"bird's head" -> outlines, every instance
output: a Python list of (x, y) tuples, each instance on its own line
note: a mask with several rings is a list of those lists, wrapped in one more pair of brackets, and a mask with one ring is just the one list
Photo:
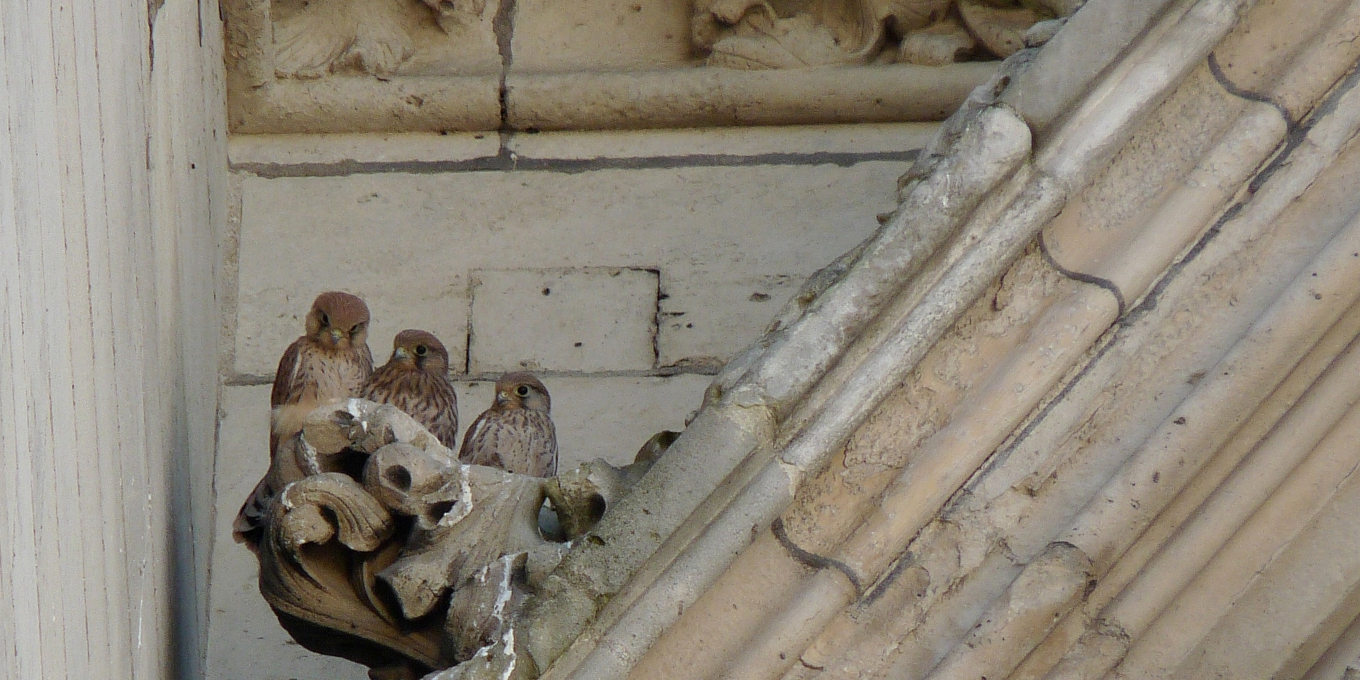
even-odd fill
[(394, 340), (394, 349), (390, 362), (431, 373), (440, 374), (447, 374), (449, 358), (447, 350), (432, 333), (420, 330), (409, 329), (398, 333)]
[(521, 408), (549, 413), (551, 406), (550, 397), (546, 388), (539, 380), (530, 373), (517, 372), (503, 375), (497, 382), (494, 406), (505, 408)]
[(347, 293), (331, 291), (323, 293), (317, 297), (306, 319), (307, 336), (331, 349), (346, 349), (365, 346), (366, 342), (369, 318), (369, 311), (362, 299)]

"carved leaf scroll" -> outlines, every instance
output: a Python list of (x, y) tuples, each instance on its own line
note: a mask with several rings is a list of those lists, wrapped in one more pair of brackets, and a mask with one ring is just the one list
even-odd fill
[(384, 556), (383, 545), (393, 535), (394, 523), (391, 514), (350, 477), (342, 473), (328, 472), (310, 476), (288, 485), (272, 505), (260, 551), (260, 590), (274, 610), (310, 625), (367, 641), (370, 646), (360, 650), (358, 661), (408, 658), (433, 669), (441, 662), (438, 634), (401, 630), (391, 612), (368, 596), (369, 587), (355, 587), (351, 577), (367, 560)]

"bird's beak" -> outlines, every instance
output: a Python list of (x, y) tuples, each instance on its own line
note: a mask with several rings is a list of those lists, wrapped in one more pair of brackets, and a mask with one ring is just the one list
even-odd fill
[(346, 336), (344, 332), (339, 329), (332, 329), (330, 333), (335, 344), (339, 345)]
[(410, 358), (410, 354), (408, 352), (405, 348), (399, 347), (394, 350), (393, 357), (394, 360), (405, 361)]
[(508, 402), (508, 396), (502, 392), (497, 392), (495, 399), (495, 403), (498, 405), (502, 405)]

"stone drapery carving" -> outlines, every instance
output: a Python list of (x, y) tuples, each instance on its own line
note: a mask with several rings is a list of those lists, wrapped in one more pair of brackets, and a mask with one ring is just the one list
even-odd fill
[(1080, 0), (695, 0), (691, 31), (696, 50), (707, 55), (707, 65), (739, 69), (791, 68), (876, 63), (906, 63), (936, 66), (977, 58), (1005, 58), (1026, 46), (1026, 33), (1037, 24), (1068, 16), (1080, 6)]
[(401, 410), (356, 398), (310, 413), (301, 434), (280, 444), (280, 455), (294, 455), (307, 476), (286, 486), (268, 506), (263, 534), (251, 538), (260, 564), (259, 588), (285, 628), (306, 648), (369, 665), (371, 677), (389, 680), (417, 677), (442, 668), (441, 677), (536, 677), (537, 670), (524, 652), (525, 636), (516, 639), (515, 616), (524, 600), (560, 560), (572, 541), (584, 536), (673, 439), (673, 433), (662, 433), (640, 451), (636, 463), (620, 470), (598, 460), (548, 480), (458, 463), (454, 454)]

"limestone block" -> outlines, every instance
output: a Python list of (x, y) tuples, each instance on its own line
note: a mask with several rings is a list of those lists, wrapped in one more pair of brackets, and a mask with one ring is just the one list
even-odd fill
[[(280, 177), (272, 180), (243, 174), (238, 262), (234, 373), (271, 378), (283, 349), (302, 332), (302, 318), (317, 292), (339, 288), (365, 297), (373, 314), (370, 347), (384, 361), (395, 332), (410, 327), (432, 330), (450, 350), (456, 374), (463, 370), (469, 302), (466, 281), (473, 270), (620, 267), (655, 269), (668, 281), (747, 281), (769, 276), (805, 277), (855, 245), (877, 228), (876, 215), (892, 209), (897, 177), (909, 166), (907, 161), (824, 163), (814, 158), (810, 164), (708, 165), (603, 169), (584, 172), (459, 172), (418, 174), (387, 172), (328, 177)], [(720, 341), (733, 348), (755, 339), (751, 336)]]
[(267, 454), (270, 386), (224, 387), (221, 405), (223, 417), (215, 467), (216, 513), (209, 599), (210, 609), (206, 677), (211, 678), (258, 678), (262, 680), (358, 680), (367, 676), (365, 667), (339, 658), (319, 655), (302, 648), (284, 631), (257, 589), (258, 566), (255, 558), (246, 548), (233, 542), (231, 525), (238, 509), (268, 467)]
[(690, 11), (688, 3), (665, 0), (599, 0), (592, 2), (573, 0), (521, 0), (516, 3), (513, 42), (513, 72), (561, 72), (608, 69), (629, 70), (679, 65), (692, 60), (690, 44)]
[(659, 366), (669, 366), (683, 364), (716, 369), (762, 334), (774, 316), (799, 289), (804, 277), (774, 274), (733, 282), (716, 281), (700, 276), (663, 280), (663, 299), (660, 306), (657, 350)]
[(478, 270), (472, 276), (469, 372), (478, 373), (524, 370), (575, 371), (646, 370), (654, 367), (658, 280), (655, 271), (619, 268), (572, 269)]

